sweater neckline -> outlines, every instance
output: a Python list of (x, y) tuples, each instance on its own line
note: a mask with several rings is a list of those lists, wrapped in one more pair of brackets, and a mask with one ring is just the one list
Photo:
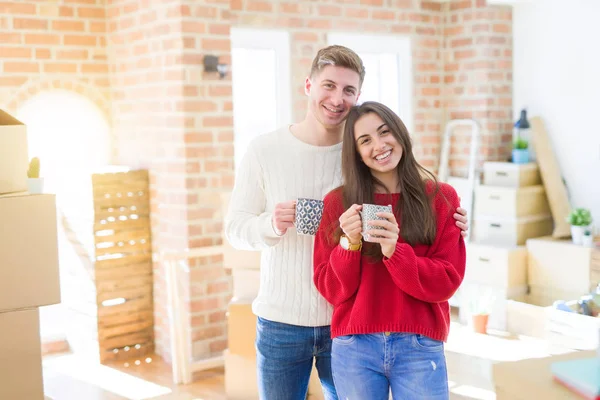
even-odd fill
[(285, 135), (290, 142), (295, 146), (308, 150), (316, 152), (321, 152), (325, 153), (337, 150), (341, 150), (342, 146), (341, 142), (334, 145), (326, 146), (320, 146), (312, 145), (301, 140), (292, 134), (291, 129), (291, 123), (285, 130)]
[(400, 193), (374, 193), (375, 197), (385, 197), (392, 196), (399, 197), (400, 195)]

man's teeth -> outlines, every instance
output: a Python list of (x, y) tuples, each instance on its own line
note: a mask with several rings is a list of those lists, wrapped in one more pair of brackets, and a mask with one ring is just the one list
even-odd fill
[(325, 107), (328, 111), (335, 113), (340, 113), (342, 112), (341, 108), (340, 110), (329, 109), (331, 108)]
[(386, 152), (381, 154), (376, 157), (376, 160), (382, 160), (390, 156), (391, 152), (391, 150), (390, 150)]

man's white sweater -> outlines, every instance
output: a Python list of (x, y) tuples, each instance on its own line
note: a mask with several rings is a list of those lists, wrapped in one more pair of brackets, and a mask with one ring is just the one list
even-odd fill
[(323, 199), (327, 193), (341, 184), (341, 144), (323, 147), (310, 145), (297, 139), (287, 127), (259, 136), (251, 142), (238, 170), (225, 223), (225, 234), (232, 246), (244, 250), (262, 250), (259, 294), (253, 302), (253, 312), (260, 317), (272, 321), (309, 327), (330, 325), (333, 308), (319, 293), (313, 283), (313, 256), (314, 236), (297, 235), (295, 228), (288, 229), (282, 237), (277, 236), (272, 225), (272, 213), (276, 204), (300, 198)]

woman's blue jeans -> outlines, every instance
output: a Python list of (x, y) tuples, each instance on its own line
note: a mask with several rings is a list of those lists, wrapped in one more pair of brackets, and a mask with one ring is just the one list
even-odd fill
[(394, 400), (444, 400), (449, 399), (447, 371), (443, 342), (437, 341), (422, 335), (386, 332), (373, 334), (340, 336), (333, 339), (332, 352), (332, 368), (335, 385), (339, 398), (345, 400), (388, 400), (390, 389)]

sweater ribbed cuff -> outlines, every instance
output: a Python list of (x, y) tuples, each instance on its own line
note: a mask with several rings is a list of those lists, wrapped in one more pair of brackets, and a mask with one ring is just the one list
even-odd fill
[(335, 270), (341, 271), (345, 270), (349, 268), (355, 268), (355, 266), (360, 265), (361, 255), (362, 255), (361, 251), (357, 251), (347, 250), (341, 247), (341, 245), (337, 245), (334, 249), (330, 257), (331, 261), (335, 260), (336, 261), (331, 263)]
[[(406, 258), (412, 255), (414, 258), (414, 251), (410, 245), (406, 243), (397, 242), (395, 251), (392, 255), (392, 257), (388, 258), (384, 256), (383, 259), (384, 264), (389, 268), (391, 266), (398, 268), (404, 263), (406, 262)], [(401, 275), (402, 273), (400, 270), (399, 272)]]
[(260, 214), (258, 221), (258, 228), (261, 237), (264, 243), (269, 246), (274, 246), (281, 241), (282, 236), (277, 235), (272, 224), (272, 214), (268, 212)]

